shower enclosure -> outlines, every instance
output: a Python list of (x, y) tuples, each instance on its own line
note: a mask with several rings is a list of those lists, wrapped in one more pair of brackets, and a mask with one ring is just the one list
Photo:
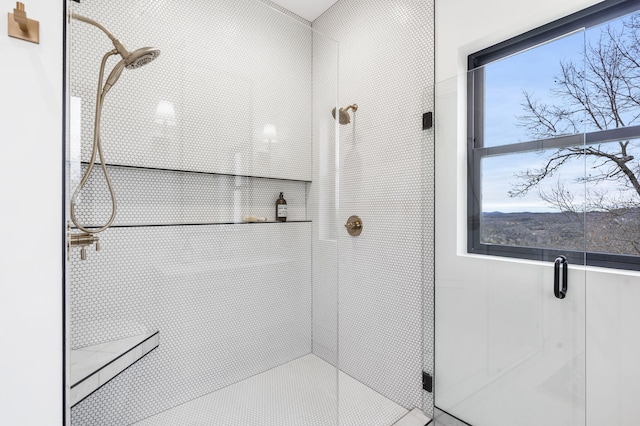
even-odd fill
[[(509, 197), (507, 193), (522, 171), (530, 170), (558, 147), (552, 141), (530, 146), (517, 153), (506, 152), (490, 124), (493, 114), (499, 114), (505, 125), (499, 128), (506, 134), (514, 109), (509, 106), (495, 110), (488, 95), (484, 103), (478, 101), (478, 107), (487, 117), (478, 126), (486, 125), (485, 136), (486, 145), (478, 146), (468, 161), (468, 185), (473, 189), (473, 179), (480, 183), (462, 202), (463, 209), (483, 208), (478, 216), (467, 213), (464, 222), (460, 218), (441, 219), (436, 239), (440, 248), (436, 258), (436, 364), (435, 417), (454, 425), (585, 425), (585, 283), (584, 256), (572, 256), (567, 265), (562, 257), (584, 245), (585, 237), (583, 224), (569, 224), (561, 216), (551, 232), (546, 232), (544, 220), (554, 220), (563, 214), (546, 211), (546, 205), (533, 193), (523, 198)], [(476, 69), (469, 73), (436, 83), (436, 98), (440, 112), (451, 108), (460, 93), (480, 93), (484, 88), (488, 92), (506, 81), (498, 64)], [(569, 181), (585, 170), (584, 161), (579, 161), (559, 176)], [(439, 137), (456, 147), (450, 136), (460, 132), (447, 124), (439, 127)], [(554, 241), (570, 241), (576, 245), (542, 249), (549, 235), (560, 237)], [(576, 200), (584, 198), (584, 183), (571, 188)], [(469, 241), (444, 232), (453, 228), (464, 230)], [(512, 253), (495, 253), (500, 242), (507, 242)], [(440, 204), (449, 205), (455, 199), (441, 193)], [(474, 120), (470, 120), (468, 142), (474, 140)], [(584, 144), (582, 135), (576, 135), (574, 142), (581, 148)], [(533, 237), (535, 244), (523, 248)], [(458, 142), (458, 149), (467, 150)]]
[[(432, 68), (416, 66), (404, 80), (383, 86), (389, 93), (374, 93), (359, 81), (377, 82), (377, 73), (388, 71), (372, 65), (395, 58), (357, 56), (358, 69), (345, 58), (357, 54), (361, 42), (386, 42), (393, 53), (407, 40), (395, 37), (398, 27), (416, 25), (429, 9), (427, 3), (373, 2), (367, 10), (380, 16), (376, 29), (357, 18), (361, 11), (339, 3), (312, 24), (269, 2), (254, 0), (195, 1), (188, 5), (152, 0), (69, 3), (69, 11), (96, 21), (128, 46), (155, 46), (163, 53), (141, 71), (117, 70), (123, 74), (104, 100), (99, 131), (104, 154), (97, 162), (108, 170), (119, 208), (111, 227), (99, 233), (100, 250), (70, 246), (67, 273), (68, 410), (71, 425), (133, 424), (150, 425), (392, 425), (416, 408), (431, 415), (432, 395), (423, 388), (423, 372), (433, 374), (432, 247), (432, 215), (428, 206), (432, 169), (424, 167), (432, 156), (432, 129), (397, 130), (403, 119), (381, 130), (376, 119), (402, 109), (429, 110), (433, 103)], [(95, 126), (96, 90), (102, 55), (114, 46), (97, 27), (70, 20), (68, 24), (68, 194), (73, 194), (89, 166)], [(74, 214), (91, 232), (109, 221), (112, 211), (109, 184), (97, 166), (75, 198)], [(281, 191), (287, 202), (287, 222), (275, 221), (276, 201)], [(360, 236), (351, 236), (343, 226), (353, 214), (362, 217)], [(355, 36), (344, 35), (346, 17), (352, 21)], [(388, 200), (397, 199), (403, 209), (389, 212)], [(106, 61), (107, 75), (119, 61)], [(388, 141), (404, 144), (400, 151)]]
[[(441, 410), (474, 426), (537, 425), (633, 424), (637, 415), (637, 349), (629, 331), (638, 325), (633, 288), (638, 280), (637, 160), (639, 148), (638, 103), (626, 102), (625, 82), (637, 78), (638, 2), (603, 2), (559, 20), (548, 18), (549, 24), (515, 37), (510, 32), (503, 42), (468, 55), (469, 73), (440, 81), (436, 85), (437, 108), (442, 119), (438, 128), (438, 165), (465, 152), (468, 160), (455, 167), (438, 169), (437, 182), (458, 183), (454, 191), (444, 185), (437, 198), (438, 213), (436, 271), (436, 419)], [(463, 117), (466, 108), (466, 130), (454, 117)], [(632, 45), (634, 54), (615, 56)]]

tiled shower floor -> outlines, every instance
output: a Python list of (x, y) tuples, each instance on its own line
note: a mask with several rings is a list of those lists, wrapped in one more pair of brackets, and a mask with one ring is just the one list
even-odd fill
[[(336, 368), (314, 355), (310, 354), (212, 393), (196, 399), (136, 423), (140, 426), (241, 426), (326, 426), (336, 424)], [(342, 372), (339, 377), (340, 425), (365, 426), (389, 426), (405, 415), (408, 411)]]

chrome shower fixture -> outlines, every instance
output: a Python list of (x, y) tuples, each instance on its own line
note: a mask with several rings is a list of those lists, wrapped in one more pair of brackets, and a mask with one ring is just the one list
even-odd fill
[[(85, 246), (96, 243), (96, 251), (100, 249), (98, 237), (94, 235), (109, 228), (115, 219), (117, 208), (115, 193), (107, 170), (100, 139), (100, 123), (105, 94), (115, 85), (125, 68), (130, 69), (136, 69), (156, 59), (160, 55), (160, 50), (150, 47), (146, 47), (130, 52), (103, 26), (94, 20), (75, 14), (71, 14), (71, 18), (87, 23), (96, 27), (106, 34), (112, 42), (115, 48), (106, 53), (102, 59), (99, 75), (94, 123), (93, 143), (91, 157), (86, 170), (71, 199), (70, 206), (70, 216), (73, 223), (83, 233), (77, 234), (70, 234), (68, 238), (68, 248), (76, 246), (81, 247), (81, 260), (87, 259)], [(100, 163), (110, 195), (112, 207), (111, 215), (106, 224), (94, 229), (90, 229), (79, 223), (75, 211), (78, 196), (88, 180), (96, 161), (96, 155), (100, 156)], [(114, 55), (119, 55), (122, 59), (112, 68), (103, 87), (104, 72), (107, 60)]]
[[(345, 108), (340, 108), (339, 111), (339, 122), (341, 125), (345, 125), (350, 123), (351, 121), (350, 116), (348, 112), (349, 109), (353, 109), (354, 113), (358, 110), (358, 106), (356, 103)], [(336, 117), (336, 108), (333, 108), (332, 113), (333, 118), (335, 119)]]

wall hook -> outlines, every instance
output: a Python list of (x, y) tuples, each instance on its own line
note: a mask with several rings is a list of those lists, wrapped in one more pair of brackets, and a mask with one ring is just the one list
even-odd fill
[(21, 2), (16, 2), (16, 7), (13, 11), (13, 13), (8, 13), (8, 36), (16, 38), (34, 43), (39, 44), (39, 21), (33, 20), (28, 18), (26, 13), (24, 4)]

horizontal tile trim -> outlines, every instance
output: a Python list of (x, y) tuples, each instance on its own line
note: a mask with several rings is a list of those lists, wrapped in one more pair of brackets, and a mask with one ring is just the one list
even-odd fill
[[(308, 223), (313, 222), (310, 220), (293, 220), (284, 222), (276, 221), (254, 222), (227, 222), (205, 223), (190, 223), (168, 224), (143, 224), (121, 225), (113, 225), (109, 228), (129, 228), (152, 227), (168, 227), (191, 226), (201, 226), (224, 225), (243, 225), (266, 224), (270, 224), (279, 223), (283, 224), (292, 223)], [(98, 228), (101, 226), (86, 226), (87, 229)], [(72, 230), (76, 230), (79, 228), (75, 227), (71, 227)]]
[[(268, 177), (251, 175), (247, 175), (223, 173), (210, 172), (190, 170), (162, 168), (148, 167), (125, 165), (120, 164), (106, 163), (105, 165), (109, 167), (142, 170), (164, 171), (171, 172), (194, 174), (214, 175), (221, 176), (241, 177), (272, 180), (276, 180), (311, 183), (311, 180), (290, 179), (284, 178)], [(82, 160), (79, 164), (87, 165), (90, 163)], [(93, 167), (100, 166), (102, 163), (96, 162)]]

